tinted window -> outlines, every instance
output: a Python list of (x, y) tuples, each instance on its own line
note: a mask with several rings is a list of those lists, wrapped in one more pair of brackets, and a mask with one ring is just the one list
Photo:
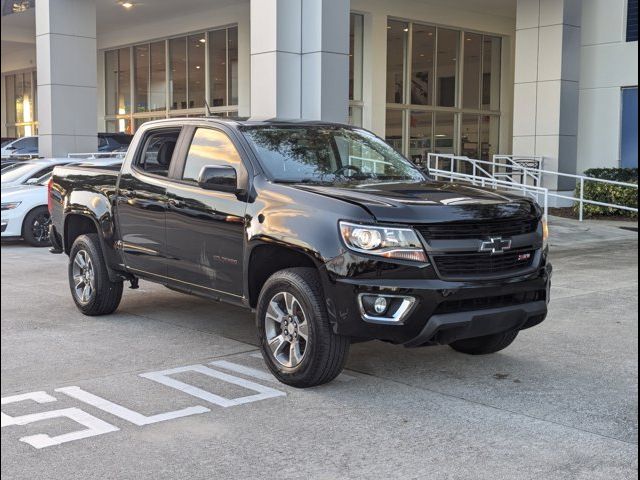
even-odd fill
[(179, 134), (179, 130), (163, 130), (158, 132), (153, 132), (147, 135), (141, 154), (135, 165), (146, 172), (156, 175), (168, 176), (170, 166), (176, 144)]
[(38, 138), (36, 137), (25, 137), (25, 138), (18, 140), (12, 145), (18, 149), (33, 148), (37, 148), (38, 146)]
[(241, 159), (235, 147), (227, 135), (220, 131), (206, 128), (198, 128), (194, 136), (187, 157), (182, 179), (192, 181), (197, 181), (202, 168), (209, 165), (226, 165), (233, 166), (237, 168), (241, 165)]
[(341, 183), (362, 184), (389, 181), (424, 182), (425, 178), (417, 169), (390, 146), (366, 131), (348, 129), (340, 127), (249, 127), (245, 128), (245, 136), (254, 147), (263, 166), (276, 181), (337, 184)]
[(629, 42), (638, 41), (638, 0), (628, 0), (627, 23), (627, 41)]

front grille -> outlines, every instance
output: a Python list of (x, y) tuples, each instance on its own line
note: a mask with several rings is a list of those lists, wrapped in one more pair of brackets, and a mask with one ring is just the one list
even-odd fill
[(434, 314), (442, 314), (455, 313), (469, 311), (482, 310), (505, 307), (546, 300), (546, 291), (542, 290), (529, 292), (506, 295), (493, 296), (478, 298), (445, 301), (438, 306)]
[(519, 235), (534, 233), (538, 225), (538, 220), (534, 218), (513, 218), (489, 221), (457, 222), (419, 225), (415, 227), (426, 240), (457, 239), (483, 239), (493, 237), (500, 237), (507, 238)]
[(498, 276), (513, 273), (531, 267), (535, 257), (535, 250), (528, 248), (523, 249), (515, 249), (506, 253), (494, 255), (487, 253), (476, 253), (454, 254), (435, 255), (431, 258), (441, 277), (448, 278), (480, 278), (490, 276)]

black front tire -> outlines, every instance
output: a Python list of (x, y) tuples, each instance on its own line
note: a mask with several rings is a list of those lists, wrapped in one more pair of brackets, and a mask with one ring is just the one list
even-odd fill
[[(270, 277), (262, 288), (258, 303), (256, 319), (259, 340), (263, 358), (273, 375), (282, 383), (299, 388), (306, 388), (328, 383), (341, 373), (348, 357), (350, 342), (349, 337), (335, 334), (329, 321), (322, 289), (317, 272), (311, 268), (292, 268), (277, 272)], [(287, 366), (277, 359), (269, 345), (267, 321), (267, 312), (273, 299), (280, 295), (293, 295), (298, 303), (307, 324), (305, 331), (307, 338), (304, 344), (304, 353), (300, 362), (296, 365)]]
[(49, 234), (50, 215), (46, 206), (42, 206), (40, 207), (36, 207), (27, 214), (23, 223), (22, 235), (24, 240), (30, 245), (36, 247), (45, 247), (51, 245)]
[(459, 340), (450, 344), (450, 347), (459, 352), (472, 355), (483, 355), (495, 353), (508, 347), (516, 338), (519, 332), (517, 329), (509, 331), (481, 337)]
[[(86, 234), (78, 237), (71, 248), (68, 271), (69, 281), (72, 296), (77, 307), (84, 315), (95, 316), (111, 314), (118, 308), (122, 297), (123, 289), (123, 281), (112, 282), (109, 277), (97, 234)], [(90, 267), (82, 267), (86, 264)], [(80, 280), (84, 282), (79, 284)]]

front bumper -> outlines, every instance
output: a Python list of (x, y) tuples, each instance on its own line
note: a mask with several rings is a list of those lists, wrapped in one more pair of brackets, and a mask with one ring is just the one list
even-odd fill
[[(355, 339), (368, 340), (376, 339), (409, 346), (448, 344), (461, 339), (482, 336), (514, 329), (530, 328), (546, 319), (550, 291), (552, 267), (545, 259), (537, 270), (526, 275), (490, 281), (446, 281), (424, 273), (420, 279), (366, 277), (338, 277), (325, 270), (323, 280), (329, 315), (335, 332)], [(362, 316), (357, 298), (362, 293), (373, 294), (404, 295), (416, 298), (416, 305), (402, 322), (394, 324), (376, 324), (366, 321)]]
[(1, 237), (22, 237), (22, 230), (25, 213), (21, 207), (15, 209), (3, 211), (1, 221)]

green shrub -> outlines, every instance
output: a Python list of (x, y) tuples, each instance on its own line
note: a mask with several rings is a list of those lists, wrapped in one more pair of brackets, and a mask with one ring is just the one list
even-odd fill
[[(638, 208), (638, 190), (633, 188), (596, 182), (587, 182), (585, 184), (585, 190), (584, 199)], [(638, 184), (638, 169), (605, 168), (587, 170), (584, 174), (589, 177), (607, 180)], [(585, 217), (598, 216), (616, 216), (633, 218), (638, 219), (638, 213), (594, 205), (585, 204), (584, 209)], [(580, 186), (577, 184), (575, 196), (579, 199), (580, 191)], [(579, 203), (576, 203), (574, 208), (577, 215), (579, 212)]]

